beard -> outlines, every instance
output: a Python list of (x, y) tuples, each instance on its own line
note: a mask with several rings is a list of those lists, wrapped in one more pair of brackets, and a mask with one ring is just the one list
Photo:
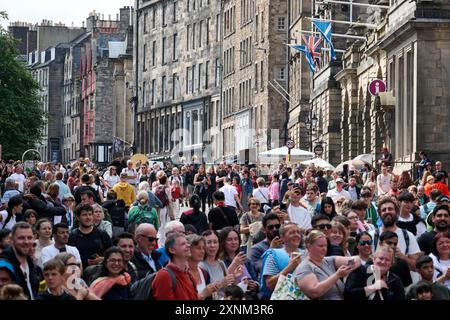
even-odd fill
[(393, 227), (391, 226), (395, 225), (396, 221), (397, 221), (397, 217), (396, 216), (394, 217), (389, 215), (382, 218), (382, 220), (384, 227)]
[(436, 230), (443, 232), (441, 231), (446, 231), (449, 227), (449, 225), (445, 222), (447, 221), (443, 221), (439, 222), (435, 224)]

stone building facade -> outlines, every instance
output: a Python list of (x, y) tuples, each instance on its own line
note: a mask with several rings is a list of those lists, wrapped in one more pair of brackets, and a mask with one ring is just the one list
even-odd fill
[[(223, 139), (223, 146), (221, 154), (227, 158), (239, 158), (241, 162), (250, 161), (254, 162), (258, 153), (277, 147), (286, 140), (287, 114), (288, 104), (281, 95), (287, 88), (286, 44), (288, 32), (287, 1), (241, 1), (229, 0), (223, 2), (222, 63), (223, 67), (222, 80), (222, 100), (221, 131)], [(273, 87), (277, 87), (278, 93)]]
[(218, 39), (220, 23), (220, 1), (208, 0), (170, 0), (166, 1), (156, 0), (145, 1), (137, 0), (135, 4), (136, 13), (134, 21), (134, 88), (135, 140), (137, 152), (146, 154), (152, 159), (168, 158), (174, 155), (173, 161), (200, 159), (206, 144), (204, 136), (209, 138), (208, 130), (213, 110), (219, 106), (219, 86), (217, 73), (220, 72), (220, 52)]
[(82, 113), (81, 94), (80, 68), (81, 66), (81, 49), (90, 38), (89, 33), (84, 33), (69, 44), (70, 47), (66, 54), (65, 58), (63, 93), (63, 115), (64, 119), (63, 128), (63, 140), (62, 161), (65, 163), (75, 160), (84, 155), (84, 151), (82, 139), (83, 121)]
[(43, 129), (41, 141), (35, 148), (40, 152), (43, 161), (54, 162), (58, 162), (62, 161), (62, 156), (61, 152), (63, 143), (63, 135), (62, 105), (61, 89), (63, 85), (64, 77), (64, 63), (65, 55), (69, 47), (67, 44), (60, 44), (55, 47), (51, 47), (44, 51), (40, 52), (36, 51), (30, 55), (29, 66), (36, 80), (41, 87), (40, 94), (42, 101), (42, 108), (47, 114), (47, 123)]
[[(376, 24), (375, 28), (351, 25), (345, 33), (352, 35), (365, 35), (365, 40), (347, 39), (341, 46), (337, 40), (334, 47), (345, 50), (334, 63), (325, 63), (320, 71), (312, 79), (300, 78), (311, 84), (309, 91), (305, 83), (300, 84), (305, 95), (310, 94), (309, 98), (312, 110), (319, 117), (319, 126), (316, 139), (323, 140), (325, 152), (324, 157), (334, 165), (364, 153), (372, 153), (375, 159), (379, 158), (382, 147), (387, 146), (394, 155), (396, 172), (413, 169), (413, 161), (418, 160), (418, 153), (424, 149), (432, 159), (450, 163), (448, 128), (450, 117), (448, 109), (449, 99), (449, 76), (446, 71), (450, 62), (447, 58), (450, 53), (450, 2), (442, 0), (427, 1), (385, 0), (375, 0), (368, 3), (388, 7), (362, 8), (358, 15), (360, 23)], [(369, 93), (368, 84), (376, 79), (383, 80), (387, 86), (386, 92), (373, 96)], [(340, 19), (334, 10), (333, 20), (344, 20), (347, 10)], [(328, 10), (333, 10), (333, 6), (324, 9), (325, 18)], [(326, 138), (326, 129), (333, 134)], [(297, 74), (303, 74), (303, 66), (301, 70), (297, 69)], [(291, 121), (295, 122), (295, 117), (290, 117)], [(300, 137), (308, 138), (300, 132)]]
[(84, 155), (102, 165), (107, 163), (112, 159), (113, 127), (115, 122), (113, 109), (115, 100), (114, 93), (114, 62), (110, 57), (110, 51), (112, 46), (119, 42), (124, 42), (129, 28), (132, 11), (131, 7), (124, 7), (120, 9), (120, 15), (119, 19), (113, 20), (109, 17), (106, 21), (97, 14), (91, 13), (87, 20), (87, 30), (89, 37), (84, 43), (81, 49), (81, 63), (80, 67), (81, 87), (81, 101), (83, 116), (83, 120), (82, 139), (84, 151)]

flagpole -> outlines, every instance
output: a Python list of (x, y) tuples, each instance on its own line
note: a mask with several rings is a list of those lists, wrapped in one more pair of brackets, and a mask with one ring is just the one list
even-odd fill
[[(366, 37), (362, 36), (351, 35), (341, 34), (337, 34), (333, 33), (332, 36), (332, 37), (345, 38), (355, 39), (362, 40), (366, 40)], [(300, 30), (300, 33), (315, 34), (320, 34), (320, 32), (316, 32), (304, 30)]]
[(343, 24), (359, 26), (364, 26), (370, 28), (375, 28), (378, 26), (374, 24), (373, 24), (357, 22), (344, 21), (338, 20), (333, 20), (321, 19), (317, 18), (305, 17), (307, 19), (314, 21), (314, 20), (324, 22), (330, 22), (339, 24)]

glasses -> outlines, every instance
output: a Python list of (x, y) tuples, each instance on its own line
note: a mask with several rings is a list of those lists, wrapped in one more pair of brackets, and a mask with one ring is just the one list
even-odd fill
[(363, 246), (366, 245), (372, 245), (373, 243), (373, 241), (371, 240), (360, 240), (359, 243), (359, 245)]
[(342, 201), (337, 201), (337, 204), (342, 204), (344, 202)]
[(113, 264), (123, 264), (124, 260), (120, 259), (108, 259), (107, 262)]
[(145, 237), (149, 240), (148, 241), (152, 242), (160, 240), (158, 238), (150, 236), (143, 236)]
[(281, 224), (275, 224), (273, 225), (267, 225), (267, 227), (269, 230), (278, 229), (281, 227)]
[(352, 216), (350, 217), (346, 217), (350, 220), (356, 220), (359, 218), (356, 216)]
[(317, 225), (316, 228), (320, 229), (318, 230), (331, 229), (332, 227), (332, 225), (330, 224), (319, 224), (321, 225)]

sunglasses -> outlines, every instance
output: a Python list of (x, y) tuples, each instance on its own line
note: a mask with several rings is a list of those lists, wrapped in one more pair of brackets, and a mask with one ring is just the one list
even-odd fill
[(372, 245), (373, 243), (373, 241), (371, 240), (360, 240), (359, 243), (359, 245), (363, 246), (366, 245)]
[(145, 237), (148, 239), (148, 241), (153, 242), (154, 241), (158, 241), (159, 239), (159, 238), (148, 236), (146, 236), (148, 237), (144, 236)]
[(332, 227), (332, 225), (330, 224), (319, 224), (321, 225), (317, 225), (316, 227), (321, 230), (327, 229), (331, 229)]
[(275, 224), (273, 225), (268, 225), (267, 227), (269, 230), (278, 229), (281, 227), (281, 224)]

